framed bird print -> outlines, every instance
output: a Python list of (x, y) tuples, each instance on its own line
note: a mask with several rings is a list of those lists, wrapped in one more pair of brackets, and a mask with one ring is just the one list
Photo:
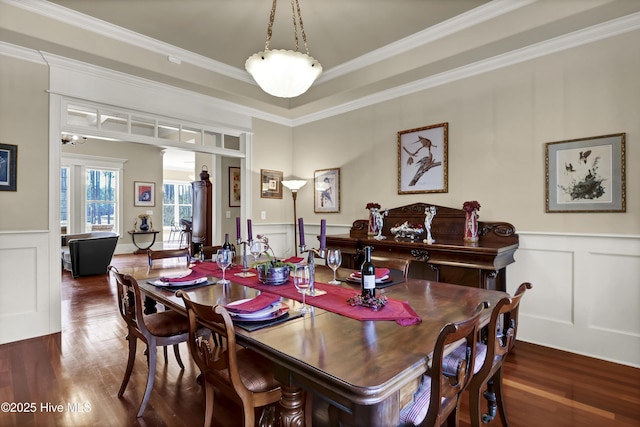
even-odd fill
[(314, 170), (314, 212), (319, 213), (335, 213), (340, 212), (340, 171), (339, 167), (334, 169)]
[(620, 133), (587, 138), (547, 143), (545, 157), (546, 201), (546, 212), (626, 212), (625, 153), (625, 133)]
[(398, 165), (398, 194), (427, 193), (446, 193), (448, 189), (448, 122), (439, 124), (413, 129), (398, 132), (397, 137)]

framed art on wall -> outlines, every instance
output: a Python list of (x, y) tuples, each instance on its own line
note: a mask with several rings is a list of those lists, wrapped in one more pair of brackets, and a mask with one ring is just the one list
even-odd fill
[(241, 197), (241, 180), (240, 182), (241, 177), (240, 173), (241, 169), (238, 167), (229, 167), (229, 207), (240, 207)]
[(278, 171), (261, 169), (261, 198), (273, 198), (282, 199), (283, 197), (282, 186), (281, 182), (283, 179), (283, 171)]
[(427, 193), (444, 193), (448, 191), (448, 122), (439, 124), (413, 129), (398, 132), (397, 137), (398, 167), (398, 194)]
[(134, 181), (134, 206), (138, 206), (151, 207), (155, 206), (155, 183), (151, 182), (144, 182)]
[(316, 170), (314, 173), (314, 212), (318, 213), (323, 212), (340, 212), (340, 168), (335, 168), (333, 169)]
[(592, 137), (547, 143), (545, 155), (546, 203), (546, 212), (626, 212), (625, 153), (625, 133)]
[(0, 144), (0, 191), (17, 191), (17, 145), (4, 144)]

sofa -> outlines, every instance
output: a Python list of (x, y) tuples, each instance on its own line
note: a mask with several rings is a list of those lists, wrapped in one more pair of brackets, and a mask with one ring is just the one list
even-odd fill
[(64, 269), (70, 271), (74, 278), (93, 275), (106, 274), (108, 265), (110, 264), (119, 238), (119, 234), (114, 232), (92, 232), (88, 233), (62, 235), (62, 265)]

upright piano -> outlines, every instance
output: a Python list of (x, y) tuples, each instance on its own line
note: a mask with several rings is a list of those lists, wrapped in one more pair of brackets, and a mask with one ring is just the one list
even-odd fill
[[(349, 235), (327, 235), (326, 240), (327, 248), (339, 248), (343, 255), (342, 267), (358, 269), (362, 262), (364, 246), (373, 246), (372, 256), (407, 258), (411, 260), (408, 276), (423, 279), (482, 288), (506, 291), (506, 266), (514, 262), (514, 254), (519, 245), (519, 238), (513, 225), (505, 222), (489, 222), (479, 221), (479, 242), (468, 242), (464, 241), (465, 219), (466, 215), (463, 210), (423, 203), (416, 203), (396, 208), (389, 209), (384, 221), (381, 234), (386, 238), (378, 240), (373, 236), (368, 234), (369, 219), (358, 219), (353, 222)], [(397, 237), (390, 230), (404, 223), (424, 226), (426, 208), (436, 206), (436, 214), (431, 223), (431, 232), (434, 242), (430, 244), (423, 241), (426, 237), (426, 232), (417, 238)]]

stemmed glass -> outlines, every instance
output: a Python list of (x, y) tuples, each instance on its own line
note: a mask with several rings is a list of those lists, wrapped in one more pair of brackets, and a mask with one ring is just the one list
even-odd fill
[(254, 259), (254, 262), (257, 262), (258, 257), (259, 258), (262, 251), (262, 243), (259, 241), (252, 241), (250, 245), (250, 252)]
[(340, 249), (330, 249), (327, 253), (326, 258), (326, 262), (329, 267), (333, 270), (333, 280), (327, 283), (335, 285), (340, 284), (336, 277), (336, 270), (340, 267), (342, 259)]
[(216, 262), (219, 268), (221, 268), (223, 272), (222, 280), (221, 280), (216, 283), (223, 284), (228, 284), (231, 282), (225, 279), (225, 273), (227, 268), (231, 265), (233, 260), (232, 251), (228, 249), (218, 249), (216, 255)]
[(300, 313), (307, 313), (310, 311), (306, 305), (306, 301), (305, 297), (311, 285), (311, 274), (309, 265), (304, 265), (294, 268), (294, 285), (300, 292), (302, 296), (303, 307), (300, 309)]

